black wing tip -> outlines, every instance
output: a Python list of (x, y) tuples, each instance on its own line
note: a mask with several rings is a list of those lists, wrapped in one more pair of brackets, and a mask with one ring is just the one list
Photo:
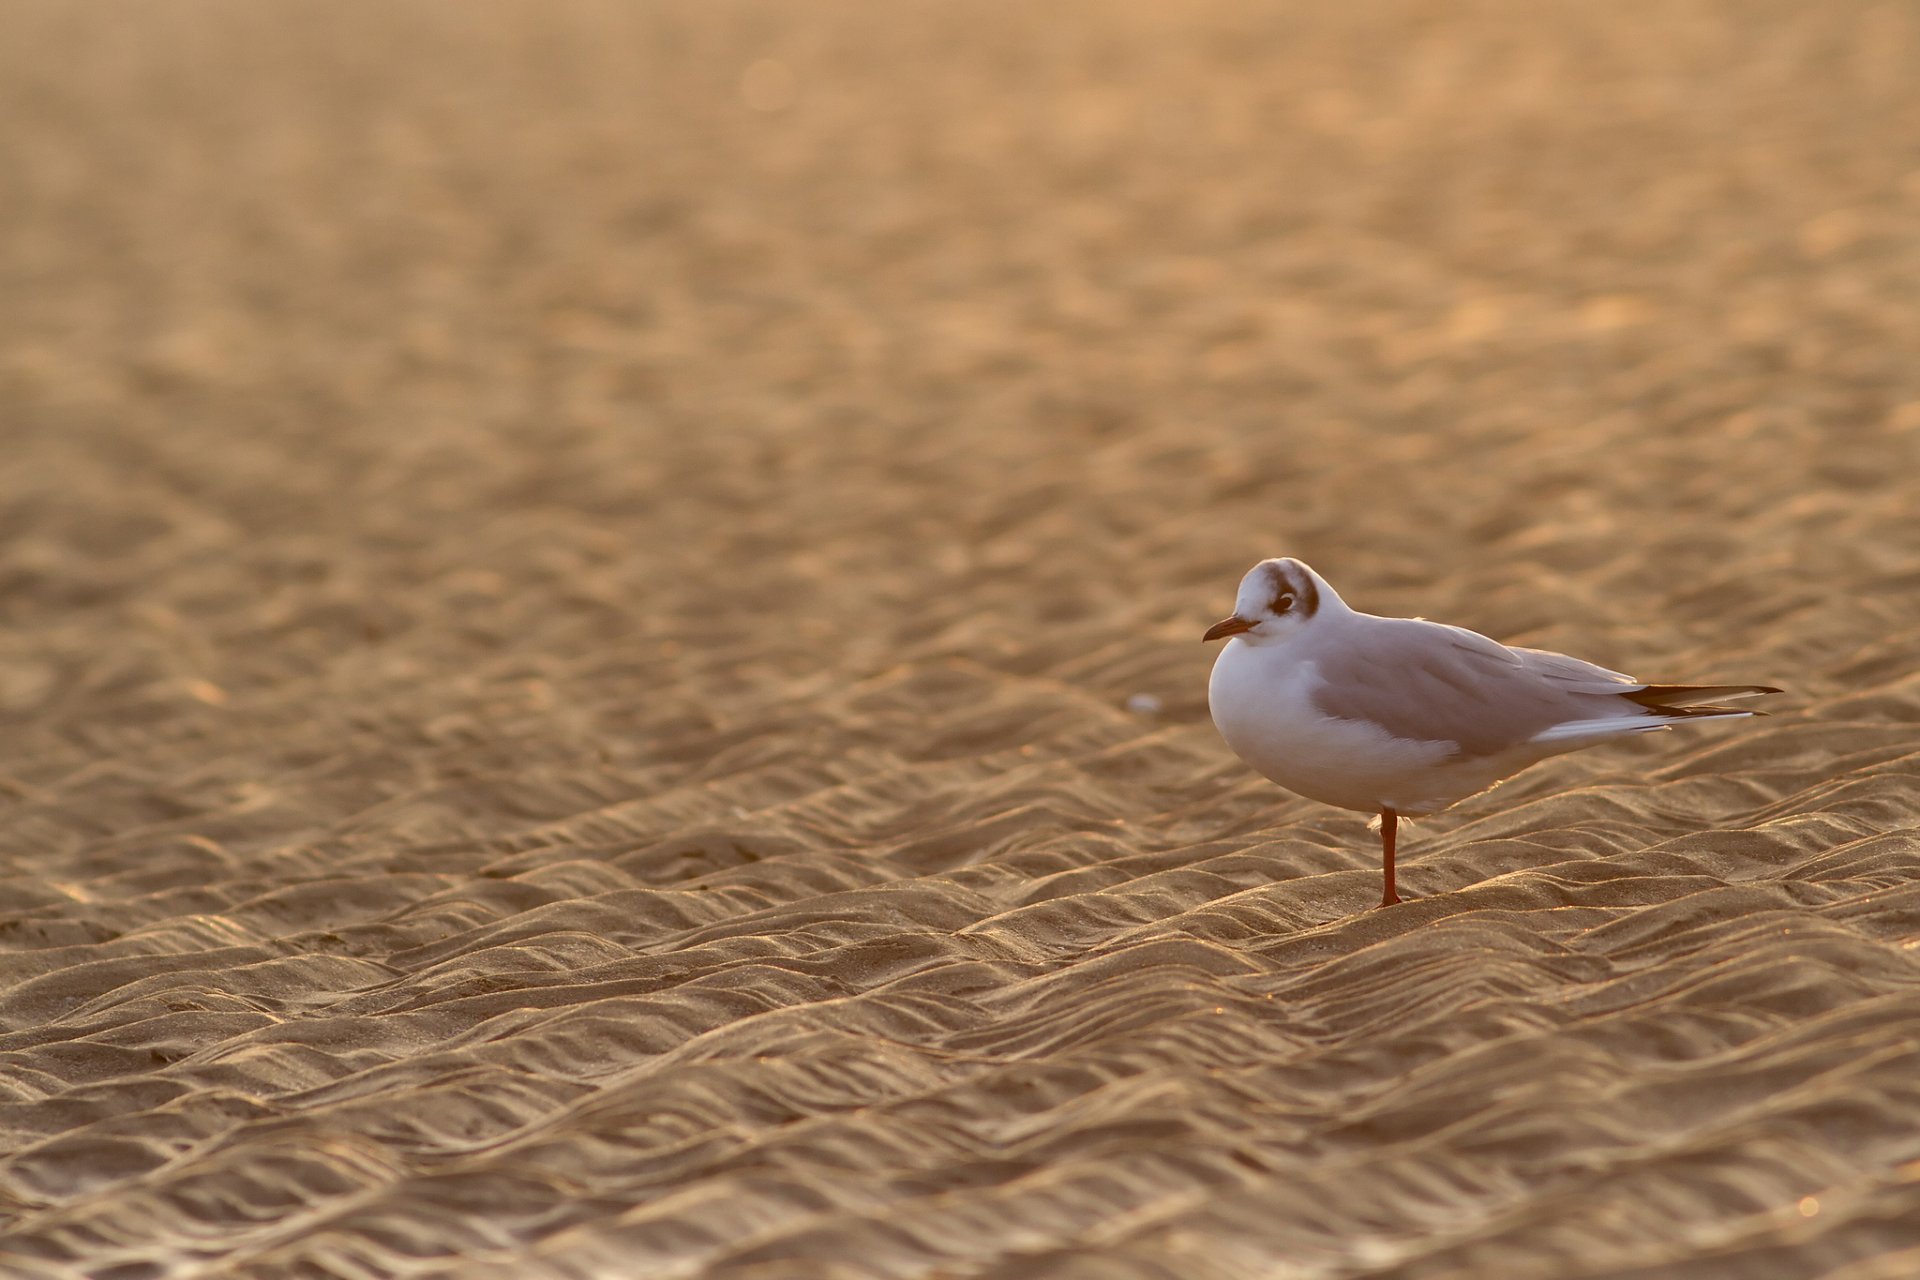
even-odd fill
[(1695, 698), (1711, 699), (1768, 695), (1785, 692), (1782, 688), (1760, 685), (1650, 685), (1642, 689), (1620, 695), (1656, 719), (1669, 722), (1679, 722), (1694, 718), (1764, 716), (1770, 713), (1745, 706), (1723, 705), (1716, 701), (1694, 701)]
[(1649, 684), (1644, 688), (1620, 694), (1625, 698), (1651, 710), (1680, 711), (1689, 709), (1690, 695), (1710, 698), (1761, 696), (1786, 692), (1781, 687), (1756, 685), (1713, 685)]

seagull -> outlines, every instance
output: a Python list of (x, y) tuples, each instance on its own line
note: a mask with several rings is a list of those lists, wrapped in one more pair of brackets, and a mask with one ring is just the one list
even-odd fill
[(1297, 558), (1272, 558), (1255, 565), (1239, 584), (1234, 612), (1205, 631), (1204, 641), (1227, 639), (1212, 668), (1208, 692), (1210, 712), (1222, 739), (1254, 770), (1288, 790), (1325, 804), (1378, 815), (1384, 870), (1383, 907), (1396, 904), (1394, 861), (1398, 818), (1438, 813), (1544, 759), (1630, 734), (1665, 730), (1673, 725), (1762, 714), (1718, 703), (1782, 691), (1771, 686), (1650, 684), (1561, 653), (1503, 645), (1474, 631), (1420, 619), (1377, 616), (1353, 610), (1318, 573)]

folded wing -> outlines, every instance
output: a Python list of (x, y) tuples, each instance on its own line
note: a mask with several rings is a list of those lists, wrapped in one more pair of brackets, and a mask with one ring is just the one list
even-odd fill
[(1354, 628), (1314, 658), (1325, 681), (1313, 696), (1317, 707), (1331, 717), (1373, 722), (1400, 739), (1452, 742), (1462, 756), (1484, 756), (1528, 745), (1564, 744), (1568, 749), (1588, 739), (1663, 729), (1678, 721), (1754, 715), (1753, 711), (1717, 705), (1717, 700), (1751, 697), (1779, 690), (1760, 685), (1653, 685), (1561, 653), (1505, 646), (1475, 632), (1422, 620), (1366, 617), (1364, 628)]

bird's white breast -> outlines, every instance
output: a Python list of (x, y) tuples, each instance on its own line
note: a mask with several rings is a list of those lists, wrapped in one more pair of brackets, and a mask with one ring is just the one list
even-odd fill
[(1311, 695), (1323, 680), (1315, 663), (1290, 654), (1290, 645), (1250, 645), (1237, 638), (1226, 644), (1216, 661), (1209, 682), (1209, 704), (1213, 720), (1225, 741), (1247, 764), (1277, 784), (1307, 798), (1357, 811), (1376, 812), (1389, 807), (1412, 814), (1435, 811), (1488, 783), (1443, 796), (1435, 792), (1454, 792), (1441, 778), (1452, 770), (1437, 767), (1455, 754), (1455, 744), (1401, 740), (1372, 722), (1329, 718), (1316, 707)]

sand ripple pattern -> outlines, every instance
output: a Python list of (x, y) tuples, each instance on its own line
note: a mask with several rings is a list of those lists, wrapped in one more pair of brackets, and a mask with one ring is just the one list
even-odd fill
[[(1251, 1280), (1633, 1277), (1889, 1280), (1920, 1274), (1920, 543), (1920, 182), (1919, 24), (1900, 6), (1257, 6), (247, 6), (206, 1), (160, 7), (14, 6), (0, 59), (11, 228), (0, 241), (0, 405), (0, 1271), (11, 1277), (1053, 1277)], [(1434, 615), (1662, 677), (1789, 684), (1778, 716), (1562, 759), (1407, 834), (1400, 909), (1370, 913), (1378, 872), (1360, 819), (1285, 798), (1235, 762), (1205, 722), (1203, 629), (1252, 558), (1284, 549), (1313, 559), (1364, 608)]]

